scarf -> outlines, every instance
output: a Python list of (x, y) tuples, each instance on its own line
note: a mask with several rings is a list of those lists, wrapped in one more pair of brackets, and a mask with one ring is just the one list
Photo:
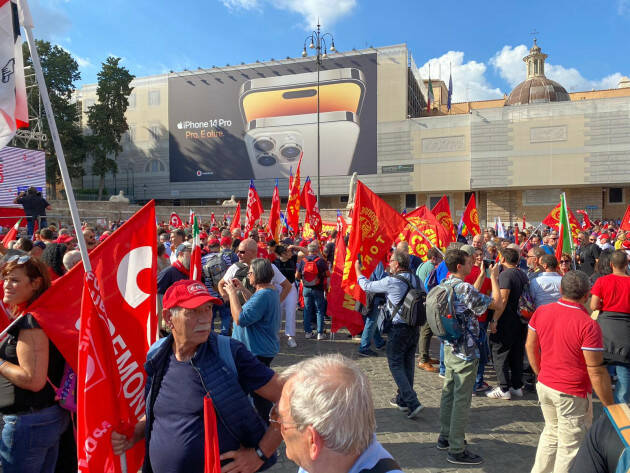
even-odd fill
[(190, 274), (189, 270), (184, 267), (182, 263), (178, 260), (175, 260), (172, 264), (173, 268), (174, 267), (188, 278), (190, 278)]

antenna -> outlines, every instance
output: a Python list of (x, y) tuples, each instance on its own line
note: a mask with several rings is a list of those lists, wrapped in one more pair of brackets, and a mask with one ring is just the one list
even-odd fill
[(535, 45), (537, 40), (536, 35), (537, 35), (540, 33), (534, 29), (531, 33), (530, 31), (530, 35), (532, 35), (534, 40), (534, 43)]

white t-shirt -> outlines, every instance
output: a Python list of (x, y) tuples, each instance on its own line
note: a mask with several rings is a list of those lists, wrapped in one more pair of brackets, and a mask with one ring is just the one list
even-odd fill
[[(282, 292), (282, 284), (287, 280), (285, 276), (280, 272), (276, 266), (272, 264), (272, 268), (274, 272), (274, 276), (271, 282), (273, 283), (277, 291), (281, 294)], [(235, 263), (229, 267), (221, 280), (227, 281), (226, 282), (234, 278), (236, 273), (238, 270), (238, 263)]]

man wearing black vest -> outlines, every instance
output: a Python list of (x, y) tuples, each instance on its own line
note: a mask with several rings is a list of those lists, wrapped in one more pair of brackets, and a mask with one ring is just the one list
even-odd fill
[(167, 290), (163, 302), (163, 316), (172, 333), (155, 343), (148, 352), (145, 367), (147, 378), (146, 417), (136, 425), (134, 435), (129, 439), (117, 432), (112, 433), (112, 445), (116, 454), (122, 453), (143, 437), (146, 441), (145, 456), (142, 472), (147, 473), (166, 471), (175, 473), (204, 473), (204, 395), (211, 394), (217, 419), (218, 442), (222, 466), (231, 463), (233, 471), (251, 473), (265, 470), (276, 463), (276, 451), (281, 441), (281, 433), (268, 428), (267, 419), (262, 419), (250, 401), (252, 392), (275, 403), (279, 401), (283, 384), (275, 373), (259, 361), (238, 341), (212, 333), (212, 304), (222, 304), (221, 300), (210, 295), (204, 285), (198, 281), (181, 280)]

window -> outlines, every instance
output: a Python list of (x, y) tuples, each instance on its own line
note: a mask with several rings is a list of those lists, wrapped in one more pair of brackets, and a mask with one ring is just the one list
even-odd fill
[(128, 100), (128, 104), (129, 102), (128, 108), (132, 109), (136, 107), (136, 95), (137, 94), (133, 93), (129, 95)]
[(609, 188), (609, 193), (608, 191), (609, 197), (608, 202), (612, 204), (613, 203), (623, 203), (623, 188)]
[(84, 109), (84, 111), (89, 112), (89, 108), (95, 104), (95, 99), (85, 99), (83, 103)]
[(287, 204), (288, 202), (288, 197), (281, 197), (280, 201), (282, 205), (283, 204)]
[(127, 132), (127, 138), (129, 142), (133, 142), (135, 141), (136, 133), (136, 125), (134, 124), (128, 124), (129, 128)]
[(148, 92), (148, 105), (151, 106), (159, 106), (160, 104), (160, 91), (158, 90), (153, 90)]
[(414, 165), (412, 164), (410, 165), (400, 165), (386, 166), (382, 166), (382, 173), (385, 174), (399, 173), (412, 172), (414, 171)]
[(473, 192), (465, 192), (465, 200), (464, 205), (467, 205), (470, 199), (475, 193)]
[(347, 205), (348, 201), (348, 195), (341, 195), (339, 199), (340, 203), (346, 203)]
[(161, 127), (158, 125), (153, 124), (155, 125), (150, 125), (148, 129), (149, 133), (149, 138), (158, 141), (161, 135)]
[(417, 198), (416, 194), (406, 194), (405, 197), (405, 208), (411, 209), (415, 209), (417, 206)]
[(164, 165), (160, 160), (154, 159), (150, 161), (145, 165), (145, 172), (152, 173), (162, 172), (166, 169)]

